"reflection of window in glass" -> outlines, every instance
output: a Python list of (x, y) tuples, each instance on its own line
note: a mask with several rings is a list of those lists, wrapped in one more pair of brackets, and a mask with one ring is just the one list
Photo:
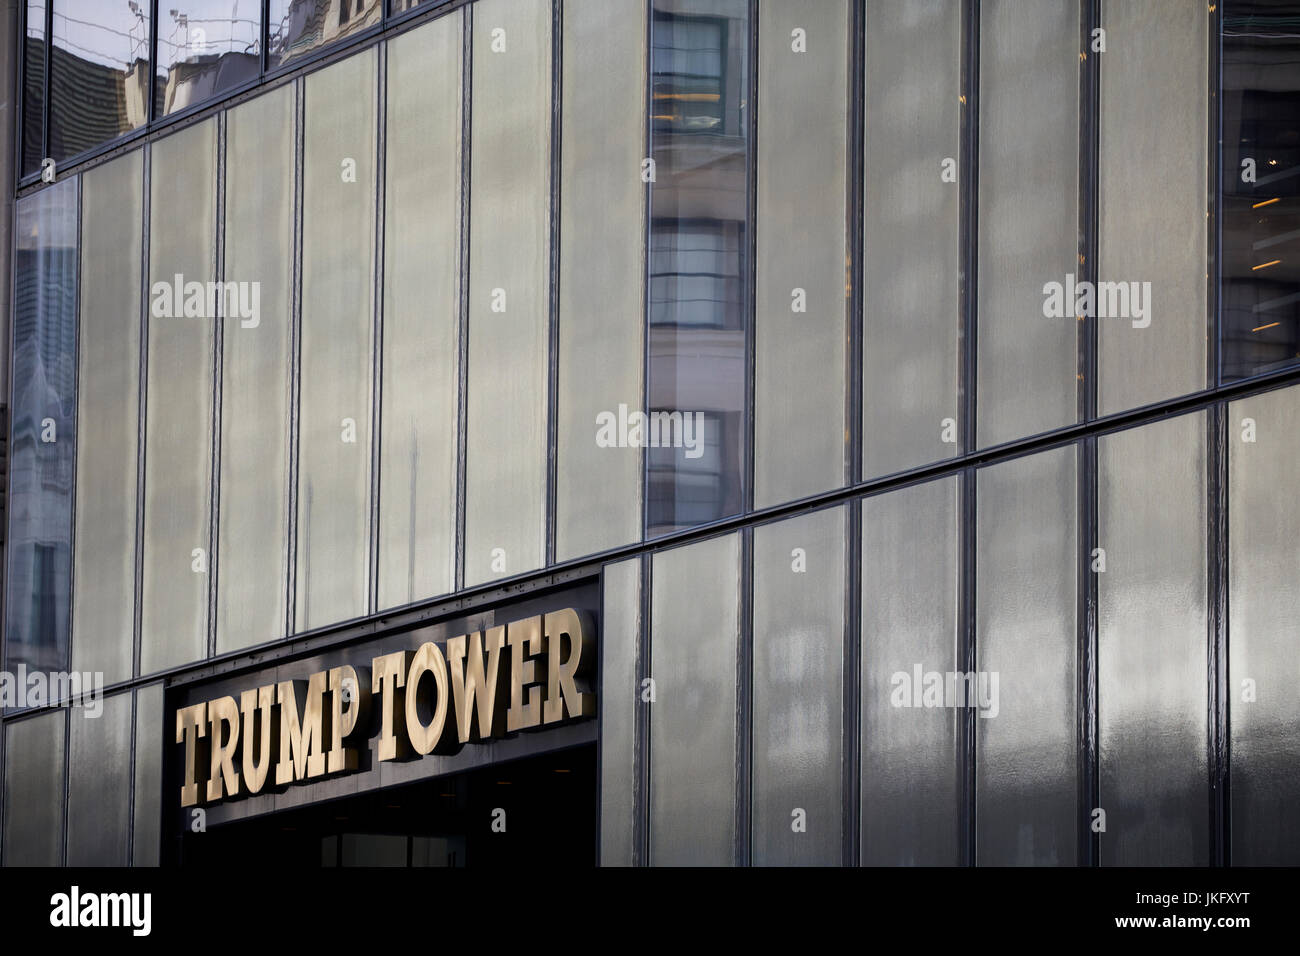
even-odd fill
[(172, 0), (160, 8), (157, 45), (158, 95), (157, 116), (173, 113), (257, 77), (260, 71), (261, 27), (261, 4), (256, 0)]
[(654, 41), (652, 52), (652, 71), (654, 75), (654, 127), (656, 131), (691, 132), (722, 132), (727, 38), (727, 20), (719, 18), (682, 17), (655, 10)]
[[(720, 504), (725, 495), (725, 476), (722, 471), (725, 421), (718, 413), (682, 411), (681, 418), (684, 423), (691, 416), (688, 436), (692, 447), (652, 447), (647, 449), (651, 495), (665, 504), (659, 516), (667, 523), (682, 527), (697, 525), (724, 517)], [(673, 410), (655, 409), (649, 420), (656, 421), (655, 415), (670, 414)]]
[(50, 90), (50, 153), (58, 161), (102, 144), (146, 123), (149, 103), (150, 17), (148, 0), (53, 0), (53, 42)]
[(43, 157), (44, 95), (46, 55), (46, 0), (28, 0), (26, 14), (26, 27), (23, 56), (24, 62), (22, 175), (38, 172)]
[(268, 43), (268, 64), (272, 67), (284, 64), (327, 45), (356, 34), (378, 23), (382, 12), (383, 0), (271, 0)]
[(669, 412), (701, 411), (705, 416), (708, 445), (702, 457), (688, 458), (681, 449), (647, 449), (647, 532), (651, 536), (740, 513), (744, 506), (746, 439), (746, 358), (749, 353), (748, 238), (749, 177), (746, 126), (748, 38), (747, 5), (723, 0), (655, 0), (651, 35), (653, 83), (651, 154), (656, 165), (650, 200), (648, 407)]
[(1223, 24), (1223, 168), (1221, 290), (1222, 377), (1226, 382), (1300, 363), (1300, 2), (1261, 3), (1232, 0), (1225, 4)]
[(670, 324), (692, 327), (741, 328), (743, 324), (743, 296), (742, 281), (744, 224), (736, 222), (668, 220), (652, 224), (650, 274), (650, 322), (657, 325)]

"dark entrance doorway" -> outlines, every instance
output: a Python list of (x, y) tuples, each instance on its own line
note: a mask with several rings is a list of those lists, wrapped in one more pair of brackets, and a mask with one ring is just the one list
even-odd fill
[(204, 833), (186, 833), (180, 841), (181, 866), (246, 865), (252, 860), (267, 860), (298, 867), (376, 866), (516, 866), (545, 860), (548, 865), (594, 866), (597, 836), (596, 747), (591, 744), (500, 765), (215, 827)]

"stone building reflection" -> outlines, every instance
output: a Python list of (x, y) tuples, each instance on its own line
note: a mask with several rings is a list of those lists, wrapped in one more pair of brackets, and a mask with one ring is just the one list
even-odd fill
[(682, 448), (651, 448), (647, 457), (648, 534), (653, 535), (739, 513), (743, 506), (743, 478), (748, 429), (745, 416), (750, 230), (748, 220), (748, 5), (742, 0), (655, 0), (652, 25), (651, 153), (656, 165), (651, 192), (649, 252), (649, 353), (648, 390), (649, 410), (702, 414), (704, 453), (691, 459)]

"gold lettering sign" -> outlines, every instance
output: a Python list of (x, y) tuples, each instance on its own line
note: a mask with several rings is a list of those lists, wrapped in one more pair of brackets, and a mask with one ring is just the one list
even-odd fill
[(380, 714), (375, 756), (377, 762), (455, 751), (459, 746), (595, 715), (595, 695), (580, 679), (595, 663), (594, 637), (585, 614), (570, 608), (448, 639), (444, 649), (429, 641), (417, 649), (377, 655), (360, 672), (347, 664), (311, 674), (307, 679), (280, 681), (177, 709), (176, 742), (184, 745), (184, 780), (181, 790), (181, 807), (262, 792), (270, 777), (277, 788), (358, 769), (358, 745), (348, 746), (374, 705)]

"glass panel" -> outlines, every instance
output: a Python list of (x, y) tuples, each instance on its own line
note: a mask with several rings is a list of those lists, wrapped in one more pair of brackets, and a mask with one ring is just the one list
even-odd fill
[(371, 391), (375, 253), (376, 52), (371, 48), (305, 78), (304, 170), (298, 509), (295, 630), (301, 631), (359, 616), (367, 610), (369, 532)]
[(757, 166), (754, 456), (755, 507), (766, 507), (844, 485), (847, 447), (846, 405), (847, 277), (846, 223), (849, 7), (847, 0), (823, 0), (801, 4), (761, 0), (759, 37)]
[(641, 452), (627, 441), (606, 441), (597, 433), (603, 417), (617, 417), (620, 407), (642, 410), (643, 321), (645, 185), (628, 171), (639, 169), (644, 153), (645, 70), (646, 66), (645, 6), (642, 0), (571, 0), (564, 4), (560, 216), (559, 335), (557, 425), (556, 551), (559, 561), (641, 539)]
[(752, 855), (755, 865), (838, 865), (842, 862), (843, 786), (842, 769), (846, 527), (847, 510), (840, 506), (754, 529), (753, 628), (753, 793)]
[(8, 547), (5, 663), (11, 672), (24, 663), (30, 671), (66, 670), (68, 659), (72, 506), (76, 416), (76, 325), (78, 180), (73, 177), (16, 202), (13, 352), (13, 394), (9, 456)]
[(604, 566), (603, 578), (600, 677), (600, 823), (601, 827), (600, 860), (604, 866), (628, 866), (634, 862), (633, 846), (636, 780), (635, 739), (635, 713), (641, 696), (637, 681), (638, 638), (641, 624), (640, 601), (640, 558)]
[[(1101, 6), (1108, 50), (1101, 58), (1099, 222), (1099, 281), (1095, 306), (1099, 331), (1098, 410), (1104, 415), (1194, 391), (1206, 386), (1206, 343), (1207, 181), (1208, 17), (1203, 6), (1179, 0), (1108, 0)], [(1151, 215), (1152, 168), (1159, 169), (1159, 215)]]
[(655, 535), (739, 513), (743, 506), (746, 425), (745, 418), (748, 245), (748, 18), (745, 4), (719, 0), (653, 0), (651, 66), (653, 88), (651, 150), (656, 177), (651, 189), (649, 272), (649, 412), (665, 414), (654, 424), (647, 456), (648, 534)]
[(144, 125), (149, 116), (150, 3), (106, 3), (102, 0), (53, 0), (53, 43), (50, 100), (50, 153), (59, 162)]
[(223, 326), (220, 486), (216, 649), (218, 654), (281, 637), (285, 634), (288, 546), (287, 493), (293, 176), (294, 106), (293, 87), (287, 85), (227, 112), (226, 142), (225, 281), (237, 283), (238, 309), (229, 301)]
[(268, 33), (268, 67), (272, 68), (289, 63), (324, 46), (344, 40), (378, 23), (382, 13), (383, 0), (271, 0)]
[(548, 310), (551, 72), (550, 5), (483, 0), (473, 5), (473, 63), (472, 160), (470, 210), (470, 277), (465, 544), (465, 585), (535, 569), (544, 562), (546, 463), (546, 424), (549, 322)]
[(25, 37), (23, 51), (23, 114), (21, 174), (25, 175), (39, 171), (43, 153), (43, 138), (45, 95), (45, 75), (47, 51), (46, 18), (48, 7), (46, 0), (27, 0)]
[(137, 690), (135, 740), (135, 783), (133, 812), (134, 816), (132, 862), (134, 866), (159, 866), (162, 777), (162, 757), (164, 748), (162, 683), (142, 687)]
[(911, 689), (929, 674), (952, 672), (956, 665), (958, 563), (957, 558), (958, 480), (952, 477), (865, 499), (862, 509), (861, 863), (868, 865), (956, 865), (960, 860), (960, 797), (957, 729), (964, 712), (955, 708), (924, 706), (924, 697)]
[(207, 655), (211, 480), (213, 351), (216, 297), (205, 292), (214, 275), (216, 122), (212, 119), (153, 143), (151, 165), (150, 254), (144, 522), (143, 587), (141, 621), (141, 673), (148, 673), (197, 660)]
[(461, 82), (462, 14), (457, 12), (395, 38), (388, 46), (385, 249), (378, 583), (381, 609), (452, 591), (455, 571), (460, 291)]
[[(959, 184), (942, 178), (944, 159), (959, 159), (959, 110), (961, 23), (959, 0), (910, 0), (906, 3), (870, 3), (865, 10), (864, 262), (863, 311), (863, 473), (867, 478), (903, 470), (953, 455), (957, 452)], [(948, 435), (946, 418), (954, 425)]]
[(262, 26), (260, 2), (252, 0), (170, 0), (160, 6), (157, 45), (156, 115), (164, 115), (179, 111), (241, 84), (256, 79), (260, 72)]
[(651, 668), (655, 694), (651, 712), (650, 820), (651, 863), (657, 865), (731, 865), (735, 860), (736, 738), (736, 702), (738, 634), (739, 538), (733, 534), (653, 555), (651, 626)]
[(36, 717), (6, 724), (5, 769), (3, 811), (3, 859), (6, 867), (61, 865), (63, 856), (63, 830), (65, 727), (65, 710), (57, 709)]
[(139, 150), (83, 174), (78, 399), (79, 440), (76, 463), (75, 547), (73, 557), (72, 670), (103, 672), (106, 685), (130, 677), (133, 672), (137, 463), (139, 416), (143, 177), (142, 154)]
[(1077, 811), (1077, 634), (1076, 449), (1069, 446), (978, 471), (976, 549), (976, 644), (979, 677), (988, 682), (990, 706), (979, 709), (976, 769), (977, 844), (979, 865), (1075, 865), (1080, 815)]
[(1295, 471), (1295, 436), (1300, 433), (1300, 388), (1291, 387), (1231, 403), (1228, 416), (1229, 471), (1229, 710), (1231, 722), (1232, 863), (1244, 865), (1294, 865), (1300, 861), (1300, 821), (1293, 810), (1300, 802), (1300, 777), (1297, 773), (1296, 727), (1300, 727), (1300, 701), (1295, 693), (1296, 621), (1300, 619), (1300, 590), (1296, 586), (1296, 568), (1300, 566), (1300, 500), (1289, 491)]
[(1099, 546), (1105, 549), (1106, 571), (1099, 575), (1098, 636), (1100, 788), (1107, 829), (1101, 838), (1101, 862), (1106, 865), (1208, 865), (1206, 543), (1206, 424), (1204, 412), (1166, 420), (1099, 439)]
[(1073, 423), (1076, 419), (1077, 323), (1071, 304), (1060, 317), (1044, 317), (1046, 283), (1070, 284), (1077, 271), (1079, 0), (989, 0), (980, 5), (980, 37), (978, 357), (978, 444), (986, 447)]
[(128, 691), (102, 699), (102, 714), (94, 718), (82, 707), (71, 709), (68, 813), (67, 862), (68, 866), (124, 866), (128, 864), (131, 788), (132, 693)]
[(1221, 265), (1222, 377), (1225, 382), (1282, 368), (1300, 362), (1300, 34), (1295, 25), (1300, 17), (1300, 2), (1229, 0), (1223, 6), (1222, 67), (1222, 144)]

